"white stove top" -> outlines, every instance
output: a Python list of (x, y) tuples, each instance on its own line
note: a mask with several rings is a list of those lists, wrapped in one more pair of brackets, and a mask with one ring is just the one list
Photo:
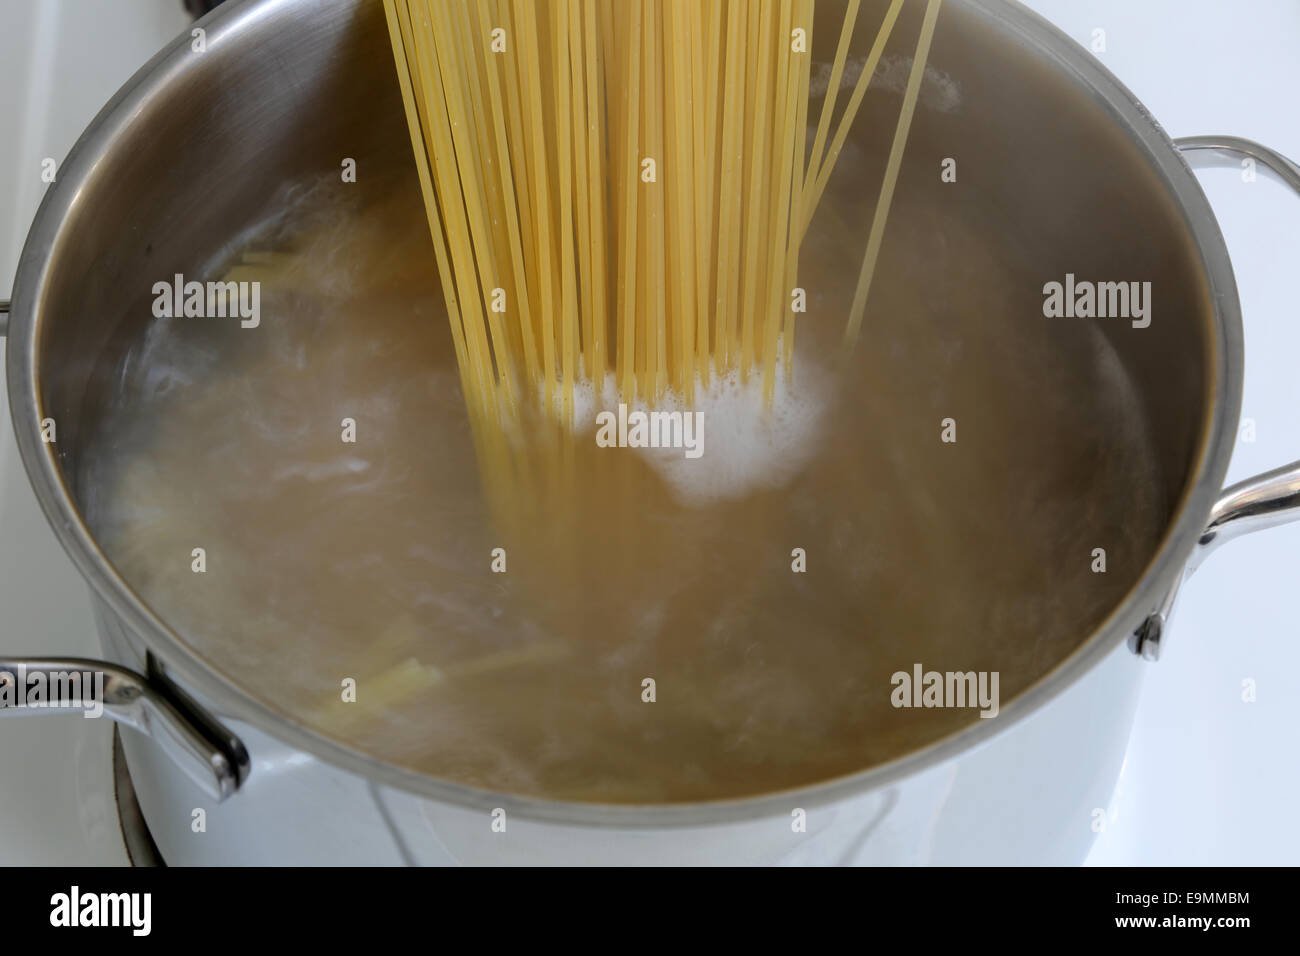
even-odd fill
[[(1299, 524), (1240, 540), (1215, 556), (1186, 587), (1164, 658), (1149, 671), (1120, 787), (1089, 861), (1094, 864), (1293, 864), (1300, 860), (1300, 825), (1293, 808), (1300, 706), (1300, 643), (1295, 636), (1300, 609), (1300, 528)], [(1223, 132), (1252, 138), (1300, 158), (1300, 112), (1293, 97), (1300, 86), (1300, 2), (1278, 0), (1031, 0), (1027, 3), (1085, 45), (1105, 30), (1104, 63), (1134, 91), (1173, 136)], [(105, 100), (168, 39), (187, 27), (180, 0), (0, 0), (0, 129), (7, 133), (0, 159), (0, 298), (7, 297), (22, 240), (42, 193), (41, 160), (62, 157)], [(1236, 268), (1246, 327), (1246, 382), (1243, 416), (1255, 421), (1256, 441), (1238, 444), (1228, 479), (1232, 482), (1300, 457), (1300, 319), (1291, 282), (1300, 254), (1300, 200), (1264, 177), (1246, 185), (1233, 170), (1213, 170), (1202, 181), (1218, 215)], [(72, 718), (0, 721), (0, 793), (0, 864), (126, 864), (113, 793), (109, 723)], [(96, 656), (98, 649), (84, 586), (45, 524), (22, 470), (0, 392), (0, 650), (25, 654)], [(1242, 702), (1242, 681), (1255, 680), (1257, 701)]]

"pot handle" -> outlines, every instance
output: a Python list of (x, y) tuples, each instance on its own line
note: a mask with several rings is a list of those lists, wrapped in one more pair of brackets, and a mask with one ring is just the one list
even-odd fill
[[(1135, 632), (1130, 646), (1146, 660), (1158, 660), (1162, 636), (1170, 623), (1179, 586), (1219, 546), (1243, 534), (1300, 519), (1300, 460), (1232, 485), (1224, 490), (1212, 509), (1205, 529), (1198, 540), (1184, 573), (1166, 595), (1159, 606)], [(1251, 160), (1266, 173), (1300, 194), (1300, 166), (1275, 150), (1253, 141), (1233, 136), (1214, 135), (1181, 138), (1174, 141), (1191, 169), (1226, 167), (1243, 168)]]
[(103, 716), (152, 737), (164, 751), (207, 794), (219, 802), (234, 793), (248, 773), (248, 754), (236, 737), (227, 735), (221, 743), (203, 727), (217, 725), (187, 700), (174, 699), (161, 687), (135, 671), (101, 661), (77, 658), (0, 658), (0, 717), (58, 713), (79, 713), (87, 717)]

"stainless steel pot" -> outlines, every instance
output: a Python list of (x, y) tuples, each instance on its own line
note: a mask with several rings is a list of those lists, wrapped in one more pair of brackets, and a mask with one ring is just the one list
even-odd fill
[[(1240, 533), (1300, 515), (1300, 462), (1221, 491), (1235, 436), (1242, 385), (1241, 324), (1233, 274), (1215, 218), (1188, 164), (1248, 155), (1300, 191), (1300, 168), (1263, 146), (1228, 137), (1171, 142), (1140, 104), (1086, 52), (1025, 8), (1002, 0), (947, 0), (930, 61), (962, 94), (960, 105), (939, 117), (922, 105), (908, 150), (985, 157), (1004, 171), (983, 184), (985, 203), (1003, 211), (996, 228), (1060, 237), (1094, 228), (1068, 216), (1110, 188), (1127, 189), (1174, 303), (1125, 354), (1153, 427), (1153, 449), (1174, 510), (1159, 551), (1118, 608), (1052, 673), (988, 720), (886, 765), (822, 785), (751, 799), (694, 805), (620, 807), (546, 801), (475, 791), (393, 766), (313, 733), (244, 690), (171, 632), (124, 582), (97, 546), (77, 507), (76, 456), (94, 422), (94, 370), (120, 323), (158, 276), (184, 270), (245, 225), (281, 180), (404, 135), (382, 11), (368, 0), (244, 0), (202, 20), (206, 50), (183, 36), (137, 73), (83, 134), (40, 207), (21, 258), (8, 317), (8, 388), (17, 440), (35, 492), (58, 537), (90, 585), (107, 663), (82, 662), (110, 674), (108, 714), (142, 732), (123, 735), (129, 766), (147, 820), (166, 860), (173, 863), (702, 862), (1071, 862), (1083, 859), (1092, 836), (1092, 811), (1107, 804), (1127, 741), (1142, 668), (1160, 652), (1179, 585), (1210, 549)], [(1078, 243), (1095, 254), (1122, 225), (1102, 223)], [(0, 671), (70, 664), (6, 657)], [(41, 439), (46, 417), (58, 422), (57, 442)]]

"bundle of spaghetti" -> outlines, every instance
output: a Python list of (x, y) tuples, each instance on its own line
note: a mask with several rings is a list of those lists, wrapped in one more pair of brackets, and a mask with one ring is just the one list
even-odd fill
[[(656, 404), (671, 390), (690, 404), (697, 386), (720, 374), (761, 375), (765, 400), (771, 403), (779, 367), (789, 376), (794, 330), (790, 295), (798, 283), (799, 248), (905, 0), (891, 0), (846, 105), (834, 116), (861, 0), (846, 3), (829, 86), (810, 147), (807, 132), (814, 0), (384, 0), (466, 401), (475, 424), (516, 423), (524, 406), (540, 406), (559, 422), (572, 423), (577, 385), (586, 380), (600, 396), (608, 373), (622, 401)], [(883, 225), (907, 127), (901, 118), (876, 218)], [(874, 223), (859, 292), (873, 271), (880, 240)], [(939, 0), (928, 0), (925, 29), (932, 31)]]

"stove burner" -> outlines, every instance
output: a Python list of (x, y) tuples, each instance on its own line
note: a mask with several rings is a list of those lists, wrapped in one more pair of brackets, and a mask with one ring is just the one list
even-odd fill
[(141, 867), (166, 866), (142, 813), (130, 775), (120, 737), (120, 731), (115, 727), (113, 733), (113, 770), (115, 795), (121, 831), (127, 854), (132, 866)]

